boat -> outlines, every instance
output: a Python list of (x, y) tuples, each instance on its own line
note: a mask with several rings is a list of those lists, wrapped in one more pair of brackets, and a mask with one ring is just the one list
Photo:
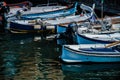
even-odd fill
[(77, 63), (82, 62), (80, 63), (85, 62), (95, 62), (99, 63), (102, 62), (100, 63), (105, 62), (109, 62), (107, 63), (112, 62), (120, 62), (120, 41), (115, 42), (110, 44), (87, 44), (71, 45), (63, 45), (62, 50), (62, 55), (60, 57), (63, 62), (70, 63)]
[(61, 35), (56, 36), (58, 37), (58, 38), (62, 36), (66, 37), (72, 40), (73, 40), (74, 43), (81, 44), (95, 44), (99, 43), (104, 44), (111, 43), (117, 41), (119, 41), (120, 40), (120, 36), (118, 35), (120, 35), (119, 31), (120, 33), (119, 29), (117, 32), (113, 31), (109, 32), (111, 31), (105, 31), (107, 32), (102, 31), (104, 32), (99, 32), (99, 31), (95, 29), (93, 30), (89, 29), (88, 31), (88, 28), (84, 27), (82, 27), (78, 29), (75, 27), (73, 27), (77, 25), (71, 25), (67, 27), (67, 28), (63, 26), (58, 26), (57, 29), (57, 33)]
[(120, 33), (119, 34), (120, 30), (120, 25), (119, 23), (115, 23), (114, 21), (114, 23), (110, 23), (110, 25), (107, 21), (103, 24), (105, 25), (101, 25), (101, 23), (98, 25), (91, 24), (90, 22), (84, 22), (79, 24), (75, 23), (72, 23), (67, 26), (69, 27), (61, 26), (59, 25), (57, 28), (57, 33), (63, 34), (62, 33), (66, 36), (67, 35), (71, 36), (69, 35), (71, 35), (74, 41), (75, 42), (79, 44), (89, 44), (100, 43), (104, 43), (102, 44), (107, 43), (111, 43), (117, 41), (119, 41), (120, 39), (119, 37)]
[(54, 28), (56, 27), (52, 26), (48, 26), (50, 27), (46, 26), (48, 27), (35, 23), (34, 23), (30, 20), (13, 20), (15, 21), (11, 21), (7, 29), (9, 31), (12, 33), (38, 33), (43, 32), (54, 33)]
[(120, 33), (119, 34), (120, 31), (120, 24), (119, 23), (117, 24), (113, 24), (110, 26), (106, 26), (108, 25), (104, 26), (104, 29), (102, 29), (101, 25), (99, 29), (97, 25), (97, 28), (96, 26), (92, 26), (92, 28), (89, 27), (91, 26), (84, 27), (86, 26), (79, 27), (75, 30), (77, 30), (74, 35), (74, 41), (79, 44), (85, 44), (83, 43), (88, 44), (101, 43), (105, 44), (103, 43), (111, 43), (117, 41), (119, 41), (120, 39), (120, 35), (119, 37)]
[[(75, 22), (79, 23), (83, 21), (87, 20), (93, 16), (94, 14), (95, 3), (94, 5), (93, 3), (93, 7), (90, 7), (83, 4), (81, 4), (80, 7), (82, 10), (81, 14), (77, 15), (68, 16), (64, 17), (59, 17), (53, 20), (42, 20), (39, 22), (43, 23), (47, 26), (48, 25), (66, 25), (70, 23)], [(84, 14), (83, 12), (84, 10)]]
[[(39, 21), (40, 20), (20, 20), (22, 19), (18, 20), (20, 19), (14, 19), (16, 20), (12, 19), (14, 20), (10, 21), (10, 24), (7, 28), (10, 32), (15, 33), (23, 33), (36, 32), (40, 32), (48, 30), (47, 31), (49, 30), (53, 32), (54, 32), (55, 28), (55, 26), (45, 26), (44, 24), (40, 24)], [(76, 5), (77, 5), (77, 4), (76, 3)]]
[(22, 13), (22, 15), (29, 14), (41, 13), (46, 12), (58, 10), (67, 8), (67, 6), (60, 6), (62, 5), (48, 3), (43, 5), (42, 3), (40, 7), (40, 5), (33, 6), (33, 4), (29, 1), (23, 1), (23, 2), (12, 4), (8, 4), (6, 5), (10, 7), (10, 11), (6, 16), (6, 18), (10, 19), (9, 18), (11, 19), (12, 16), (12, 20), (15, 19), (17, 19), (19, 15), (17, 14)]
[[(71, 15), (75, 14), (75, 13), (77, 9), (76, 10), (77, 6), (77, 2), (73, 4), (74, 5), (70, 7), (65, 9), (61, 9), (53, 11), (45, 12), (41, 13), (29, 14), (24, 14), (19, 16), (21, 20), (22, 19), (26, 19), (28, 20), (39, 19), (37, 18), (42, 19), (49, 19), (58, 17)], [(20, 12), (19, 10), (19, 14), (23, 14)]]
[(75, 39), (76, 37), (76, 42), (79, 44), (84, 44), (85, 43), (89, 44), (100, 43), (104, 43), (102, 44), (107, 43), (111, 43), (117, 41), (119, 41), (120, 39), (120, 35), (119, 37), (120, 33), (115, 33), (101, 34), (93, 34), (95, 33), (91, 34), (90, 33), (78, 34), (76, 32), (75, 37), (76, 35)]
[(3, 1), (4, 2), (0, 2), (0, 6), (1, 5), (8, 7), (9, 7), (10, 11), (9, 9), (9, 13), (7, 13), (7, 17), (9, 14), (9, 16), (14, 13), (15, 14), (19, 9), (20, 11), (23, 7), (27, 6), (31, 7), (32, 5), (33, 4), (29, 1), (25, 1), (18, 3), (11, 4), (7, 4), (7, 3)]
[(113, 19), (109, 18), (103, 18), (103, 13), (101, 10), (102, 19), (98, 21), (99, 23), (99, 25), (96, 25), (96, 23), (95, 18), (93, 18), (88, 22), (90, 22), (87, 26), (81, 25), (80, 29), (77, 25), (77, 29), (75, 33), (75, 36), (73, 36), (73, 40), (74, 39), (76, 43), (81, 44), (93, 44), (100, 43), (104, 44), (111, 43), (117, 41), (119, 41), (120, 39), (120, 35), (119, 37), (120, 33), (119, 34), (120, 30), (120, 26), (119, 22), (116, 26), (114, 19), (115, 21), (115, 18), (116, 18), (117, 21), (119, 17), (120, 20), (119, 16), (117, 17), (113, 18), (115, 17), (111, 18)]
[[(21, 20), (17, 19), (13, 20), (15, 19), (13, 18), (12, 22), (11, 19), (7, 21), (11, 24), (6, 28), (11, 32), (14, 33), (23, 33), (36, 32), (40, 32), (44, 31), (49, 30), (51, 31), (51, 29), (53, 33), (55, 31), (55, 27), (57, 26), (48, 25), (50, 26), (47, 25), (47, 26), (44, 24), (39, 22), (39, 20), (25, 20), (19, 19)], [(41, 8), (42, 8), (42, 7), (41, 6)], [(44, 6), (44, 8), (45, 8), (45, 7)], [(47, 7), (46, 6), (46, 8), (47, 8)], [(43, 28), (44, 28), (44, 29), (43, 30)]]
[[(7, 14), (6, 19), (7, 17), (10, 21), (12, 19), (13, 20), (19, 18), (20, 18), (20, 15), (35, 14), (47, 12), (54, 11), (67, 8), (66, 6), (55, 5), (49, 6), (50, 5), (46, 6), (39, 6), (31, 7), (33, 6), (29, 7), (24, 7), (14, 8), (10, 8), (10, 12)], [(13, 19), (13, 18), (14, 18), (15, 19)]]
[(54, 11), (67, 8), (67, 6), (56, 5), (48, 6), (50, 5), (46, 6), (39, 6), (31, 7), (31, 9), (27, 11), (22, 12), (22, 15), (27, 14), (35, 14), (36, 13), (37, 14), (47, 12)]

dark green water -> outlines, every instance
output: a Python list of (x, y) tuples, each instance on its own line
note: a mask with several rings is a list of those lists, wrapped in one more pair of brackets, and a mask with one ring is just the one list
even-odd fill
[(119, 80), (120, 70), (120, 63), (110, 64), (63, 64), (59, 59), (60, 53), (61, 55), (61, 50), (60, 45), (57, 44), (56, 40), (47, 37), (34, 34), (19, 34), (21, 35), (15, 34), (0, 34), (0, 80)]

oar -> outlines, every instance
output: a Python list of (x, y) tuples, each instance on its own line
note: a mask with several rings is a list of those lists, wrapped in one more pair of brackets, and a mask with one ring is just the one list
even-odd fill
[(104, 47), (107, 48), (113, 46), (114, 46), (120, 43), (120, 41), (116, 41), (116, 42), (111, 43)]

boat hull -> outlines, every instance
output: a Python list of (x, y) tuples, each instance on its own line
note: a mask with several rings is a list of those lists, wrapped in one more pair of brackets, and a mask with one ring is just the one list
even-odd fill
[[(111, 33), (111, 34), (93, 34), (93, 35), (89, 35), (89, 34), (79, 34), (79, 33), (75, 33), (75, 35), (74, 35), (74, 39), (76, 43), (78, 43), (78, 44), (96, 44), (96, 43), (107, 44), (107, 43), (111, 43), (119, 40), (119, 36), (118, 37), (119, 33)], [(94, 36), (94, 37), (91, 37), (91, 36)], [(95, 36), (94, 35), (95, 35)]]
[[(21, 24), (14, 22), (10, 22), (10, 29), (9, 27), (10, 32), (15, 33), (37, 33), (44, 32), (55, 33), (55, 29), (54, 26), (51, 28), (47, 28), (40, 25), (31, 25), (25, 24)], [(49, 25), (48, 27), (50, 27)]]
[[(77, 51), (64, 46), (63, 46), (62, 50), (62, 54), (61, 57), (62, 61), (69, 63), (73, 63), (76, 62), (74, 63), (81, 62), (120, 62), (120, 55), (100, 55), (96, 53), (97, 54), (92, 54), (92, 52), (88, 53), (80, 51)], [(104, 54), (106, 54), (105, 52)]]
[(56, 30), (57, 34), (64, 33), (66, 32), (67, 27), (58, 25), (56, 25)]

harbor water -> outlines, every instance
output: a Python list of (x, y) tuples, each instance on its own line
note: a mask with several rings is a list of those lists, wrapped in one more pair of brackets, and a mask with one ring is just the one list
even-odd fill
[(61, 54), (61, 47), (63, 43), (67, 41), (62, 39), (60, 40), (56, 40), (54, 37), (54, 35), (48, 35), (48, 36), (37, 34), (0, 34), (0, 80), (119, 80), (120, 72), (120, 63), (112, 63), (106, 64), (108, 63), (94, 64), (88, 64), (90, 63), (82, 64), (81, 63), (75, 64), (67, 64), (62, 62), (59, 58), (59, 57)]

